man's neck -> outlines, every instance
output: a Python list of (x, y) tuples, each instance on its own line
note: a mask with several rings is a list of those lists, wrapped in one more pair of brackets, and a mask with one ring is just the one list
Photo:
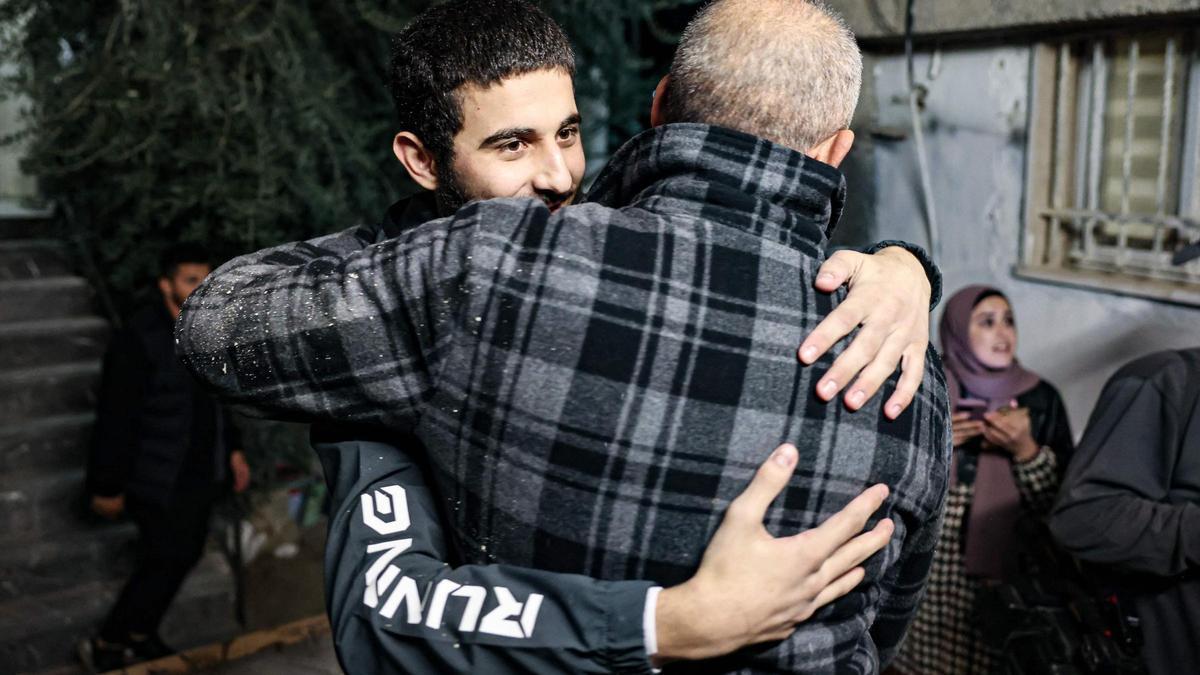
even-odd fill
[(836, 168), (794, 150), (739, 131), (701, 124), (666, 124), (639, 134), (614, 154), (593, 184), (586, 200), (619, 209), (637, 202), (645, 207), (696, 215), (751, 231), (770, 240), (784, 242), (809, 250), (824, 250), (828, 236), (840, 215), (845, 193), (844, 177)]

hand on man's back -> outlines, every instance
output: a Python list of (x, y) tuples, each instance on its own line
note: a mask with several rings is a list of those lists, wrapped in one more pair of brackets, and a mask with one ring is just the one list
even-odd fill
[(852, 410), (857, 410), (876, 393), (889, 376), (900, 366), (902, 373), (895, 390), (883, 407), (886, 418), (895, 420), (911, 403), (922, 380), (929, 337), (929, 306), (932, 291), (927, 273), (915, 256), (903, 248), (888, 247), (873, 255), (839, 250), (821, 265), (816, 282), (816, 290), (830, 293), (845, 284), (849, 291), (846, 299), (825, 318), (804, 341), (799, 350), (800, 361), (811, 365), (837, 342), (859, 327), (860, 331), (819, 381), (816, 392), (821, 399), (828, 401), (845, 388), (844, 403)]
[(685, 583), (661, 591), (656, 609), (657, 663), (709, 658), (726, 654), (747, 645), (785, 639), (818, 609), (849, 592), (865, 578), (861, 563), (886, 546), (894, 531), (894, 522), (885, 518), (866, 534), (861, 530), (888, 497), (888, 487), (879, 484), (867, 489), (843, 509), (816, 528), (792, 536), (773, 537), (762, 524), (768, 508), (787, 485), (797, 462), (797, 448), (788, 444), (779, 446), (760, 468), (745, 491), (731, 503), (694, 576)]

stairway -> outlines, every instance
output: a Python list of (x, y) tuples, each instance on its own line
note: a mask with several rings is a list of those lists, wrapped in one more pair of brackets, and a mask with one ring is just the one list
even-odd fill
[[(35, 218), (0, 218), (0, 674), (44, 671), (71, 672), (77, 642), (94, 631), (112, 603), (132, 565), (136, 530), (129, 522), (108, 523), (91, 515), (84, 506), (83, 479), (102, 356), (110, 331), (109, 323), (94, 312), (94, 292), (87, 280), (73, 274), (64, 243), (46, 238), (49, 223)], [(182, 648), (226, 638), (237, 631), (233, 618), (233, 581), (228, 566), (217, 552), (210, 552), (190, 576), (164, 622), (163, 636), (168, 643)]]

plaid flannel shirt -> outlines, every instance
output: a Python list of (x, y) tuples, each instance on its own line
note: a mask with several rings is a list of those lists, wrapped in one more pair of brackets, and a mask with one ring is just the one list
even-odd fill
[(802, 456), (790, 485), (768, 514), (767, 527), (779, 535), (811, 528), (837, 511), (868, 485), (883, 481), (893, 489), (883, 512), (898, 524), (890, 545), (868, 562), (866, 582), (804, 623), (787, 641), (689, 667), (689, 672), (873, 672), (894, 653), (920, 599), (940, 524), (951, 444), (944, 378), (932, 348), (917, 399), (897, 421), (883, 420), (878, 396), (857, 413), (817, 400), (812, 388), (846, 343), (809, 368), (799, 365), (794, 349), (843, 296), (817, 293), (812, 286), (844, 194), (844, 179), (834, 168), (762, 139), (718, 127), (681, 123), (646, 131), (622, 147), (598, 178), (586, 203), (551, 213), (536, 199), (504, 199), (470, 204), (457, 213), (363, 248), (375, 234), (364, 228), (238, 258), (219, 269), (187, 302), (177, 330), (181, 356), (194, 373), (228, 400), (267, 416), (377, 424), (422, 438), (464, 563), (502, 562), (609, 579), (642, 578), (669, 585), (689, 578), (730, 500), (741, 492), (768, 451), (784, 439), (796, 444)]

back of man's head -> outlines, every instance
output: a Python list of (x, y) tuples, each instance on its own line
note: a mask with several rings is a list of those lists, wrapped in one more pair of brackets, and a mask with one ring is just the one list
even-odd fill
[(456, 91), (464, 85), (487, 87), (507, 78), (545, 69), (560, 69), (574, 75), (574, 55), (568, 39), (558, 24), (533, 4), (524, 0), (452, 0), (424, 11), (394, 38), (392, 49), (390, 87), (399, 122), (399, 131), (413, 132), (440, 163), (446, 164), (452, 156), (452, 140), (462, 127), (461, 99)]
[(702, 9), (685, 29), (671, 67), (662, 108), (662, 121), (706, 123), (737, 129), (801, 151), (809, 150), (840, 130), (848, 127), (857, 103), (862, 77), (862, 58), (852, 33), (840, 18), (821, 3), (808, 0), (716, 0)]

